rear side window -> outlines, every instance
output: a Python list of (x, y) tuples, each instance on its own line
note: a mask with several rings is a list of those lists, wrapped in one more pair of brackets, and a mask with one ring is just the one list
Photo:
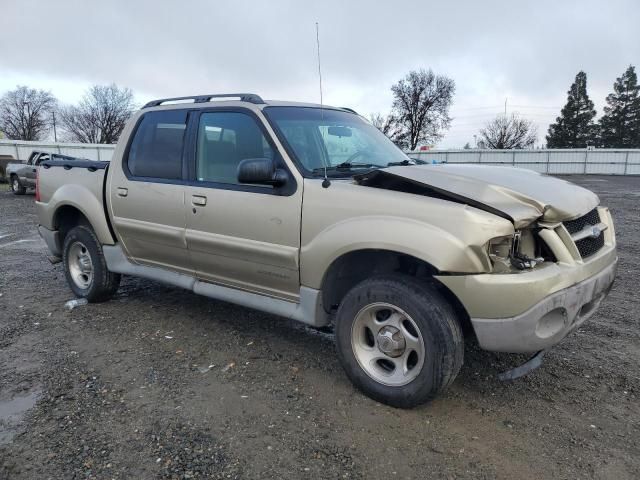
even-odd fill
[(182, 110), (147, 112), (138, 126), (130, 146), (127, 161), (127, 166), (132, 176), (168, 179), (182, 179), (182, 160), (186, 127), (187, 112)]

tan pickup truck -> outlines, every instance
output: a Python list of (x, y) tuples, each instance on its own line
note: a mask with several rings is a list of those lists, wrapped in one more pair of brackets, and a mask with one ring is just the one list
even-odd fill
[(144, 277), (185, 288), (200, 294), (298, 320), (314, 327), (334, 325), (338, 357), (351, 381), (370, 397), (394, 406), (410, 407), (431, 399), (454, 380), (463, 362), (464, 336), (474, 337), (484, 350), (537, 353), (528, 363), (507, 373), (505, 378), (516, 378), (539, 364), (543, 353), (592, 315), (613, 284), (617, 261), (613, 218), (594, 193), (566, 181), (515, 168), (468, 165), (421, 165), (409, 158), (373, 126), (350, 109), (266, 100), (254, 94), (231, 94), (156, 100), (143, 107), (126, 126), (111, 162), (48, 160), (39, 170), (36, 197), (40, 231), (55, 260), (62, 260), (69, 285), (76, 295), (94, 302), (108, 300), (118, 288), (121, 274)]

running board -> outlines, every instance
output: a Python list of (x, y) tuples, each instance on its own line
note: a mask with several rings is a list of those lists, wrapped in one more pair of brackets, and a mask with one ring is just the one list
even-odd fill
[(135, 264), (127, 259), (121, 247), (117, 245), (102, 245), (105, 260), (108, 268), (111, 272), (140, 277), (160, 282), (192, 291), (197, 294), (251, 308), (298, 321), (314, 327), (322, 327), (329, 324), (329, 319), (322, 306), (322, 298), (321, 291), (303, 286), (300, 287), (300, 303), (293, 302), (198, 280), (191, 276), (156, 267)]

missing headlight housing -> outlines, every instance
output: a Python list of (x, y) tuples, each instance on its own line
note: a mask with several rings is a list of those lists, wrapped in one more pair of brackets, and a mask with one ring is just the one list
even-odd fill
[(488, 253), (493, 266), (493, 270), (496, 272), (506, 272), (511, 270), (510, 258), (513, 247), (514, 235), (507, 236), (497, 237), (488, 241)]
[(519, 270), (532, 269), (538, 264), (544, 262), (544, 258), (536, 255), (537, 251), (537, 247), (534, 232), (530, 229), (516, 231), (513, 235), (498, 237), (491, 239), (488, 243), (488, 253), (492, 263), (494, 271), (498, 273), (503, 272), (511, 272), (515, 269)]

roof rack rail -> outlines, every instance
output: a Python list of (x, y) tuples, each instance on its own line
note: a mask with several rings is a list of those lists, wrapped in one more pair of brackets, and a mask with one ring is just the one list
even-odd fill
[(358, 114), (354, 109), (347, 107), (342, 107), (342, 110), (344, 110), (351, 113), (358, 115)]
[(257, 104), (265, 104), (264, 100), (259, 95), (250, 93), (231, 93), (227, 94), (215, 94), (201, 95), (178, 97), (168, 98), (153, 100), (144, 105), (142, 108), (147, 108), (162, 105), (163, 103), (176, 101), (189, 100), (193, 100), (193, 103), (203, 103), (211, 101), (214, 98), (223, 98), (238, 97), (242, 101)]

